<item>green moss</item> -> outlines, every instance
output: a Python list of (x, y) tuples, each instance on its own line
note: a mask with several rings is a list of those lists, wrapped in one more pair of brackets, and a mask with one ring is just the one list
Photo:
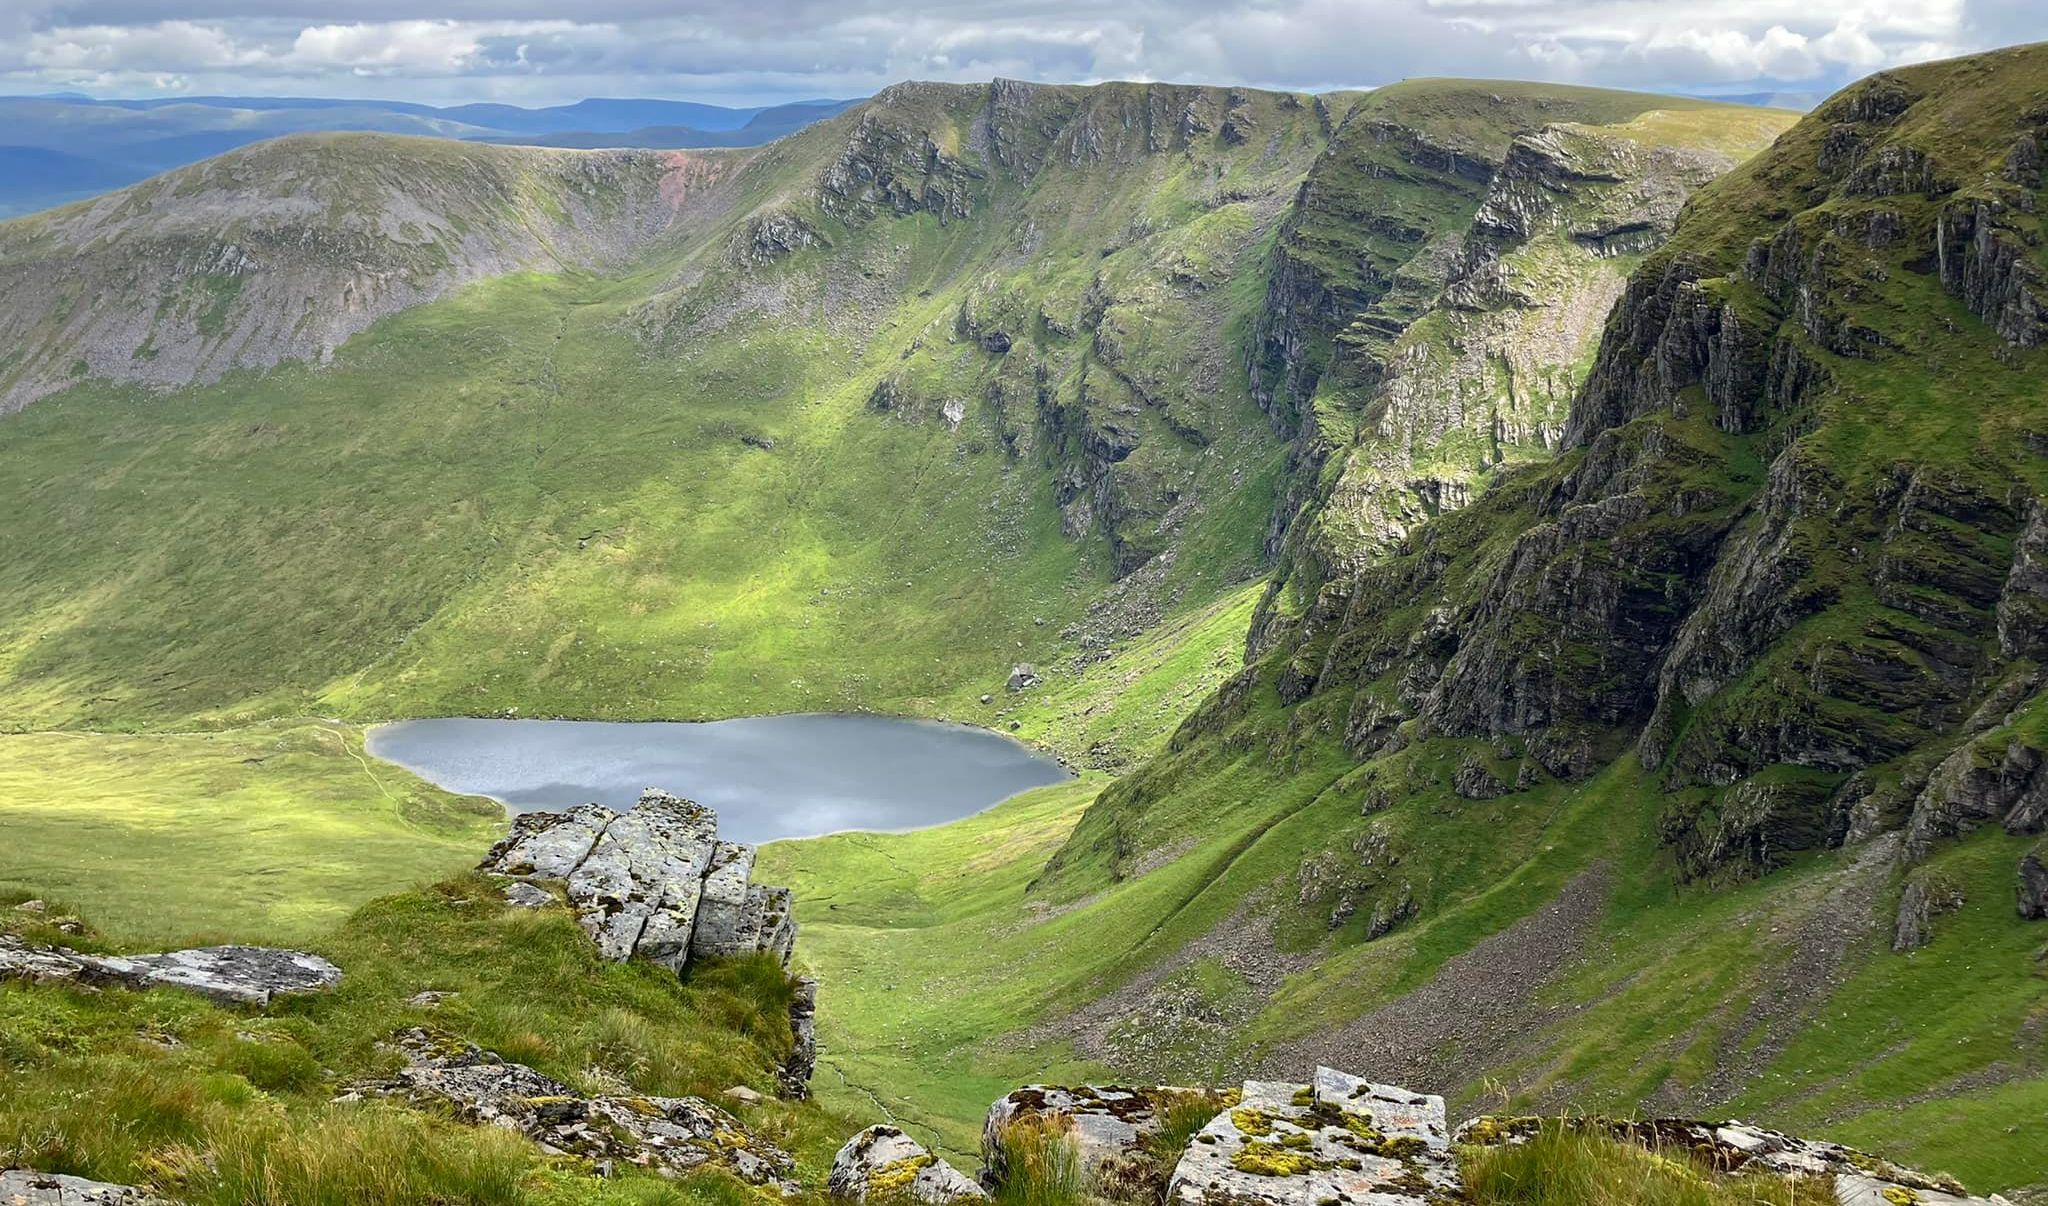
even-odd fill
[(1231, 1166), (1236, 1170), (1258, 1176), (1273, 1177), (1294, 1177), (1333, 1167), (1331, 1163), (1321, 1160), (1306, 1152), (1282, 1144), (1253, 1139), (1232, 1155)]

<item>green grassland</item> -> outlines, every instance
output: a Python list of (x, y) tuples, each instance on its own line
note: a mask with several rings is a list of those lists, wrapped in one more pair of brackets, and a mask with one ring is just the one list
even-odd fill
[[(816, 1107), (773, 1099), (772, 1067), (790, 1050), (789, 984), (775, 960), (764, 957), (697, 969), (685, 983), (652, 964), (605, 964), (565, 908), (525, 911), (504, 906), (493, 883), (474, 876), (381, 898), (358, 910), (312, 945), (348, 970), (339, 990), (283, 1003), (263, 1013), (209, 1004), (187, 993), (0, 985), (0, 1163), (144, 1185), (190, 1203), (344, 1206), (438, 1202), (481, 1204), (599, 1203), (640, 1206), (758, 1201), (757, 1191), (715, 1172), (672, 1183), (628, 1166), (604, 1180), (574, 1158), (551, 1158), (513, 1133), (377, 1102), (334, 1103), (341, 1085), (391, 1073), (397, 1057), (381, 1044), (400, 1028), (421, 1024), (533, 1066), (587, 1093), (616, 1092), (619, 1081), (647, 1094), (718, 1096), (733, 1084), (759, 1087), (766, 1101), (736, 1108), (756, 1131), (795, 1154), (805, 1183), (820, 1184), (837, 1143), (858, 1123)], [(26, 937), (97, 947), (96, 939), (8, 921)], [(454, 994), (429, 1011), (407, 1000), (427, 988)]]
[(361, 730), (337, 723), (279, 722), (230, 731), (123, 735), (65, 732), (0, 735), (0, 827), (10, 850), (0, 874), (0, 891), (48, 895), (78, 906), (110, 935), (137, 945), (221, 940), (303, 942), (330, 931), (365, 900), (471, 868), (504, 826), (502, 810), (492, 801), (451, 795), (363, 753)]

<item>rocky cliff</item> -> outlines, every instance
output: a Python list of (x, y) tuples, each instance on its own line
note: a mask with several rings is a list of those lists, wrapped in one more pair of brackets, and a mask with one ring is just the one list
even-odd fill
[(1503, 467), (1546, 459), (1558, 450), (1572, 396), (1587, 373), (1603, 321), (1640, 257), (1667, 237), (1688, 194), (1763, 146), (1790, 122), (1790, 115), (1764, 112), (1707, 119), (1685, 102), (1602, 93), (1450, 92), (1404, 84), (1360, 107), (1312, 172), (1284, 229), (1248, 367), (1257, 394), (1282, 430), (1294, 434), (1292, 485), (1273, 518), (1278, 571), (1253, 629), (1253, 652), (1268, 649), (1327, 579), (1357, 572), (1426, 518), (1467, 505)]
[[(1915, 844), (1990, 819), (2033, 832), (2039, 534), (2048, 428), (2025, 311), (2037, 301), (2038, 250), (2015, 256), (2016, 234), (1957, 240), (1959, 215), (2029, 215), (2041, 207), (2043, 182), (2026, 151), (2041, 135), (2038, 48), (1985, 59), (1997, 82), (1936, 70), (1884, 74), (1830, 101), (1767, 152), (1702, 194), (1621, 291), (1569, 420), (1530, 429), (1559, 446), (1555, 460), (1504, 477), (1467, 512), (1432, 523), (1328, 580), (1264, 670), (1285, 703), (1315, 698), (1361, 758), (1434, 737), (1483, 739), (1524, 758), (1535, 774), (1581, 779), (1627, 747), (1662, 779), (1666, 833), (1688, 875), (1775, 866), (1799, 851), (1911, 824)], [(1557, 178), (1557, 130), (1524, 141), (1475, 225), (1510, 238), (1530, 221), (1530, 179)], [(1398, 413), (1400, 373), (1380, 396)], [(1335, 490), (1309, 521), (1328, 526)], [(1571, 177), (1623, 175), (1578, 167)]]

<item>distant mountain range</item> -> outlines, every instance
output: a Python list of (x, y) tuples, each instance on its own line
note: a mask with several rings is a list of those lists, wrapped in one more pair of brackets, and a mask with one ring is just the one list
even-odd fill
[(287, 134), (312, 131), (361, 131), (426, 135), (484, 142), (575, 147), (637, 147), (660, 148), (750, 146), (768, 142), (847, 108), (853, 100), (808, 100), (767, 107), (733, 108), (683, 101), (596, 98), (544, 109), (489, 103), (442, 107), (396, 101), (242, 97), (191, 97), (139, 100), (104, 100), (70, 93), (0, 98), (0, 217), (17, 215), (83, 198), (252, 143)]

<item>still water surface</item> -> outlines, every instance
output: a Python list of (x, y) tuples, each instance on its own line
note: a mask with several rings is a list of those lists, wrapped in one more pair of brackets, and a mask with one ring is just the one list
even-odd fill
[(570, 721), (468, 718), (425, 719), (377, 726), (368, 736), (369, 753), (405, 767), (447, 790), (496, 798), (517, 812), (595, 801), (617, 808), (629, 807), (645, 787), (659, 787), (711, 806), (719, 813), (722, 837), (755, 842), (855, 829), (898, 830), (935, 824), (973, 814), (1019, 791), (1069, 779), (1061, 765), (1002, 735), (968, 726), (864, 715), (803, 714), (696, 723)]

